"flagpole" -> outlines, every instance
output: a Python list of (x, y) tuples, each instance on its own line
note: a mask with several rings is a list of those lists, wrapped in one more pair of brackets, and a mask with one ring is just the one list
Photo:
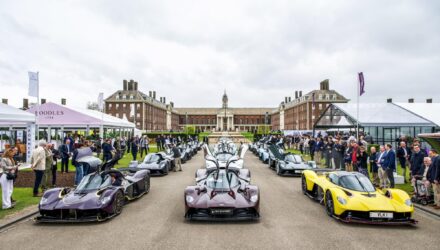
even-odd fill
[(356, 92), (357, 100), (357, 109), (356, 126), (356, 135), (358, 142), (359, 140), (359, 104), (360, 88), (360, 82), (358, 82), (357, 85), (357, 94)]
[(39, 140), (39, 128), (38, 124), (39, 108), (40, 103), (39, 86), (39, 72), (37, 72), (37, 115), (35, 117), (35, 125), (36, 129), (37, 143)]

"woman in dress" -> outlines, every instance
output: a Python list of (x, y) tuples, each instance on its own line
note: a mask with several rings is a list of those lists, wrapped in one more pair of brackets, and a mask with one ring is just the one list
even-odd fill
[(0, 162), (0, 166), (2, 173), (0, 178), (0, 182), (2, 187), (2, 209), (9, 209), (15, 207), (15, 202), (12, 202), (12, 198), (14, 178), (10, 179), (14, 175), (16, 175), (16, 171), (18, 171), (18, 166), (13, 158), (16, 153), (16, 148), (10, 148), (5, 151), (2, 158)]

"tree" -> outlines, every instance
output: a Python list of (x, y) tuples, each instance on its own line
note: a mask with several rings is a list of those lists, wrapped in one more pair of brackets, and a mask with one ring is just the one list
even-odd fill
[(98, 110), (99, 112), (99, 106), (97, 102), (88, 102), (87, 105), (87, 109), (94, 110)]

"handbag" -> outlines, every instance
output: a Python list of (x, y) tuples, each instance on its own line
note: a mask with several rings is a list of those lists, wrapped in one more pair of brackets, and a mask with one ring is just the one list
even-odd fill
[(6, 173), (6, 179), (9, 180), (15, 180), (17, 177), (16, 173), (13, 173), (10, 172)]

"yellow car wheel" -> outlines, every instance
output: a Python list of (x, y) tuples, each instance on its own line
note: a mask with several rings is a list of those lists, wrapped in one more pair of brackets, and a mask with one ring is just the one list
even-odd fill
[(333, 217), (334, 213), (334, 203), (331, 192), (329, 191), (326, 192), (325, 202), (325, 206), (327, 214), (331, 217)]
[(307, 183), (304, 175), (302, 175), (302, 181), (301, 185), (303, 194), (306, 195), (307, 193)]

